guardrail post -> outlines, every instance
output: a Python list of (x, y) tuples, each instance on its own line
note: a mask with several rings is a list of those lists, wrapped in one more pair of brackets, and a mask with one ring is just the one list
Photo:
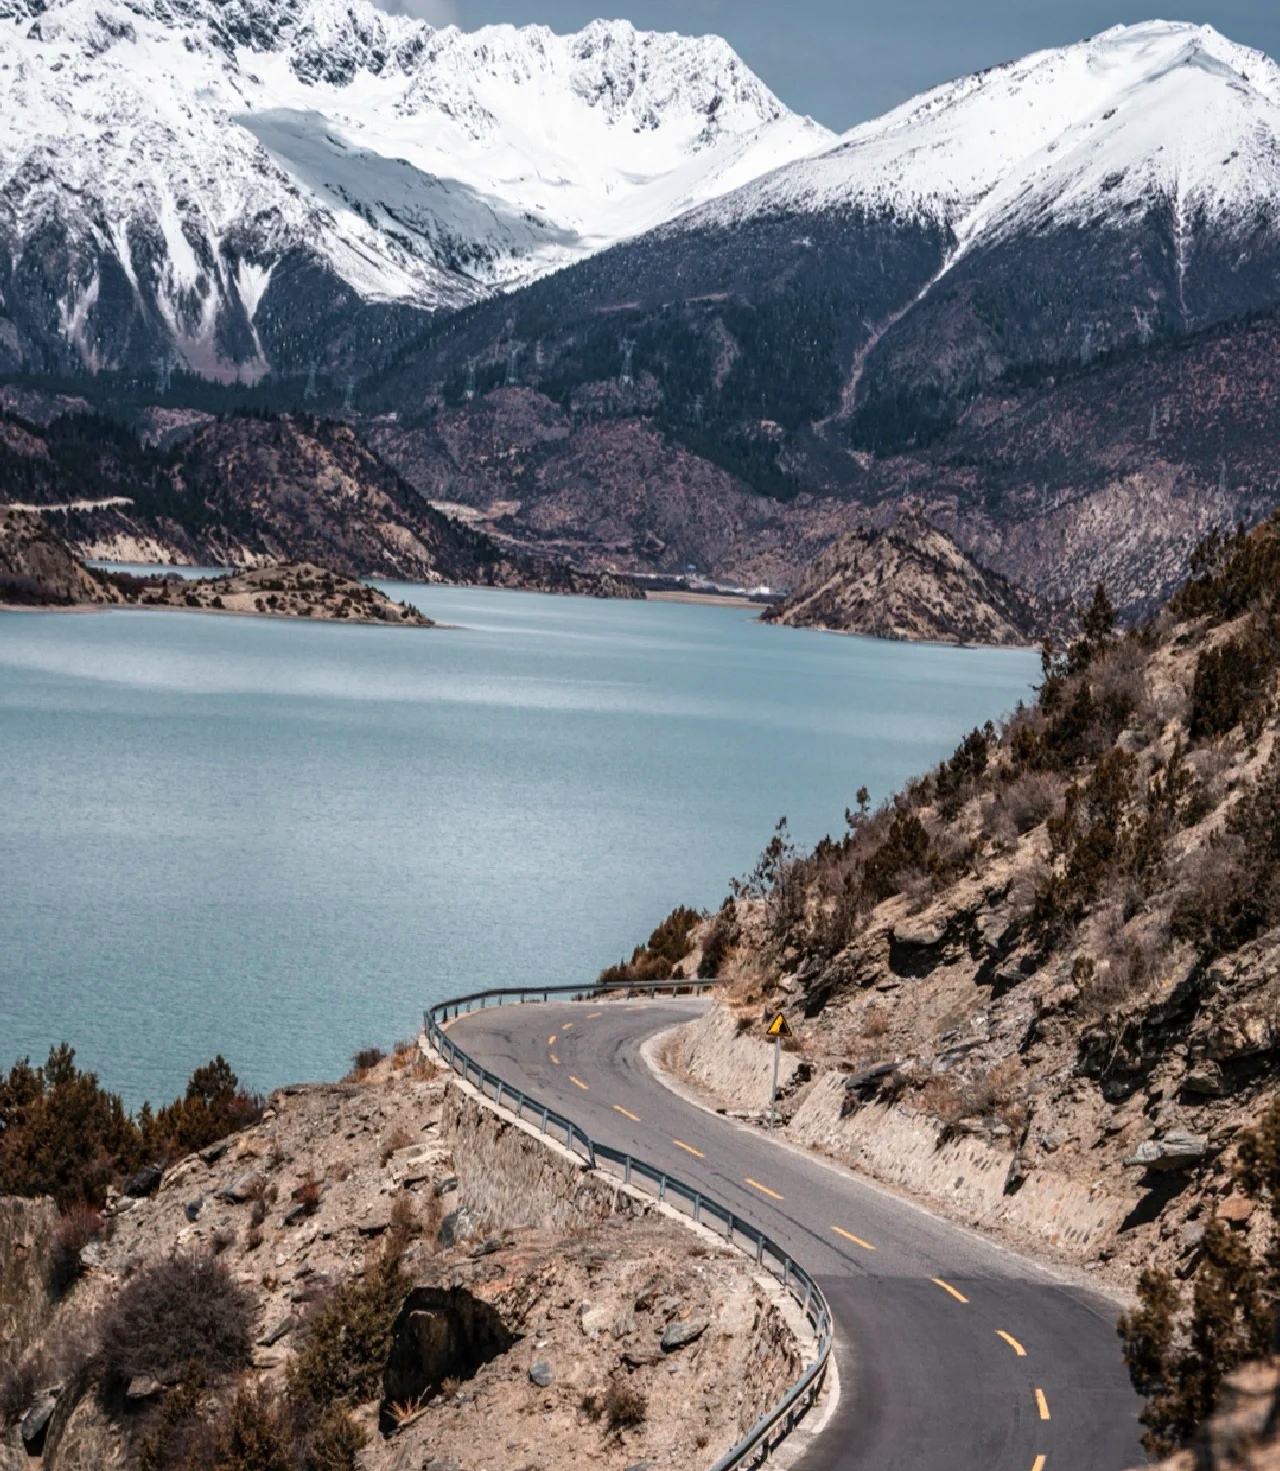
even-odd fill
[(755, 1260), (758, 1265), (763, 1265), (763, 1237), (758, 1236), (756, 1242), (756, 1247)]
[(498, 1107), (502, 1106), (503, 1086), (503, 1081), (499, 1078), (497, 1081), (495, 1098), (495, 1102)]
[(548, 1132), (548, 1108), (544, 1106), (542, 1110), (540, 1130), (544, 1135)]
[(630, 1186), (632, 1177), (631, 1157), (627, 1154), (624, 1161), (624, 1183)]
[(658, 1198), (660, 1202), (665, 1201), (666, 1188), (667, 1182), (665, 1174), (659, 1177), (659, 1187)]
[(701, 1200), (700, 1195), (695, 1192), (693, 1199), (692, 1212), (692, 1218), (695, 1223), (700, 1223), (700, 1214)]
[(792, 1263), (789, 1257), (784, 1259), (783, 1268), (783, 1285), (784, 1291), (790, 1291), (790, 1272)]

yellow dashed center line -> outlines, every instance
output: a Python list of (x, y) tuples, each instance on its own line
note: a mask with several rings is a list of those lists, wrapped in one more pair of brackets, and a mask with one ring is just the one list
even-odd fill
[(1035, 1390), (1035, 1397), (1040, 1419), (1046, 1421), (1051, 1418), (1049, 1408), (1043, 1390), (1038, 1387)]
[(614, 1105), (614, 1110), (626, 1117), (633, 1122), (640, 1122), (640, 1118), (625, 1108), (619, 1105)]
[(948, 1283), (942, 1279), (936, 1277), (931, 1279), (932, 1282), (950, 1295), (960, 1303), (968, 1303), (968, 1298)]
[(705, 1158), (704, 1153), (678, 1139), (673, 1139), (673, 1143), (679, 1148), (700, 1159)]
[(1038, 1454), (1033, 1464), (1032, 1471), (1042, 1471), (1046, 1463), (1046, 1456), (1043, 1454)]
[(597, 1011), (597, 1012), (590, 1014), (587, 1019), (597, 1019), (603, 1016), (603, 1012)]
[(1026, 1351), (1019, 1341), (1004, 1330), (995, 1330), (997, 1335), (1010, 1346), (1018, 1357), (1022, 1357), (1026, 1356)]
[(845, 1239), (868, 1251), (873, 1251), (876, 1249), (873, 1245), (862, 1238), (851, 1233), (838, 1226), (832, 1226), (833, 1231)]
[(571, 1021), (563, 1024), (561, 1030), (566, 1031), (572, 1029), (574, 1025)]
[(555, 1053), (551, 1053), (550, 1058), (551, 1062), (555, 1065), (560, 1065), (560, 1061), (558, 1057)]
[(553, 1033), (548, 1039), (548, 1045), (553, 1046), (557, 1043), (557, 1035)]
[(775, 1200), (782, 1200), (783, 1196), (756, 1181), (750, 1177), (746, 1177), (745, 1182), (750, 1186), (765, 1195)]
[(570, 1081), (579, 1088), (584, 1091), (589, 1091), (588, 1086), (575, 1076), (570, 1074)]

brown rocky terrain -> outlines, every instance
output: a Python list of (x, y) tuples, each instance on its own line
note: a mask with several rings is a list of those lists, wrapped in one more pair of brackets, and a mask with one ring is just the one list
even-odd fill
[[(1004, 726), (972, 732), (949, 760), (872, 813), (863, 792), (842, 833), (798, 854), (782, 827), (721, 912), (695, 926), (684, 910), (678, 927), (698, 941), (680, 966), (721, 979), (721, 1005), (670, 1041), (667, 1062), (722, 1107), (763, 1122), (773, 1053), (762, 1032), (769, 1015), (783, 1009), (797, 1034), (784, 1055), (782, 1114), (785, 1136), (913, 1194), (956, 1219), (1081, 1270), (1144, 1304), (1126, 1331), (1135, 1381), (1148, 1395), (1152, 1449), (1178, 1444), (1213, 1407), (1218, 1378), (1270, 1341), (1280, 1237), (1280, 709), (1280, 518), (1249, 533), (1210, 540), (1196, 555), (1196, 575), (1157, 618), (1123, 638), (1112, 633), (1112, 609), (1100, 592), (1084, 615), (1084, 632), (1065, 654), (1046, 649), (1040, 698)], [(640, 951), (630, 966), (638, 974), (658, 958)]]
[(752, 443), (775, 450), (790, 479), (784, 493), (759, 494), (763, 482), (716, 448), (638, 393), (588, 404), (581, 388), (571, 402), (557, 402), (535, 388), (496, 388), (473, 401), (445, 404), (419, 428), (388, 418), (361, 422), (361, 432), (429, 498), (470, 506), (484, 514), (484, 523), (518, 544), (568, 548), (590, 565), (675, 573), (689, 567), (728, 584), (794, 589), (826, 546), (856, 528), (887, 525), (913, 509), (956, 541), (967, 556), (1051, 603), (1080, 602), (1101, 576), (1126, 621), (1155, 609), (1185, 576), (1191, 550), (1210, 529), (1265, 517), (1280, 499), (1271, 454), (1280, 426), (1273, 366), (1280, 351), (1280, 322), (1263, 318), (1036, 377), (993, 384), (972, 398), (943, 433), (876, 453), (847, 446), (839, 413), (813, 430), (790, 431), (762, 418), (737, 427)]
[[(500, 548), (490, 537), (435, 510), (345, 424), (297, 416), (232, 416), (184, 425), (192, 430), (167, 449), (149, 448), (119, 425), (86, 413), (70, 413), (45, 426), (0, 415), (0, 502), (38, 508), (82, 557), (95, 560), (152, 561), (248, 567), (291, 561), (311, 561), (349, 577), (381, 576), (413, 581), (470, 583), (614, 597), (641, 596), (628, 580), (579, 569), (562, 557), (542, 552), (533, 557)], [(177, 433), (173, 423), (152, 426), (162, 439)], [(173, 411), (168, 420), (192, 418)]]
[(340, 576), (312, 563), (298, 562), (211, 578), (194, 579), (159, 575), (142, 579), (118, 575), (110, 579), (127, 605), (211, 612), (426, 627), (436, 624), (414, 607), (394, 601), (379, 590), (357, 580)]
[(107, 578), (86, 568), (65, 543), (49, 529), (38, 513), (0, 508), (0, 603), (46, 605), (108, 604), (123, 601), (123, 597)]
[[(622, 1468), (644, 1460), (685, 1469), (704, 1465), (735, 1441), (798, 1374), (803, 1350), (775, 1288), (709, 1234), (673, 1221), (663, 1208), (584, 1170), (579, 1160), (487, 1108), (408, 1045), (341, 1084), (288, 1088), (271, 1095), (260, 1122), (173, 1165), (109, 1195), (102, 1230), (80, 1251), (81, 1274), (60, 1298), (47, 1297), (39, 1245), (49, 1226), (39, 1203), (16, 1202), (14, 1219), (0, 1209), (2, 1240), (22, 1244), (28, 1299), (48, 1304), (43, 1315), (28, 1312), (8, 1338), (0, 1466), (54, 1470), (194, 1466), (206, 1445), (218, 1466), (283, 1466), (278, 1437), (301, 1434), (316, 1455), (313, 1425), (288, 1430), (276, 1404), (314, 1396), (317, 1423), (345, 1410), (347, 1429), (326, 1439), (325, 1471), (415, 1471), (424, 1465)], [(204, 1305), (158, 1302), (139, 1288), (195, 1268), (248, 1318), (249, 1350), (230, 1370), (189, 1362), (148, 1324), (187, 1338)], [(16, 1295), (7, 1276), (0, 1280), (0, 1307)]]
[(1032, 643), (1043, 633), (1046, 619), (1026, 593), (967, 558), (948, 536), (915, 517), (907, 517), (886, 529), (849, 532), (822, 554), (791, 595), (765, 612), (763, 621), (896, 639), (1006, 646)]

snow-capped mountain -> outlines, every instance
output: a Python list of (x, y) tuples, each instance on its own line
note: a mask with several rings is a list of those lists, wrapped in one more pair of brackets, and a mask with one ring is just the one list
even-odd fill
[(95, 367), (142, 360), (172, 346), (189, 366), (211, 374), (260, 371), (301, 318), (329, 320), (333, 335), (360, 305), (428, 309), (456, 307), (635, 234), (831, 141), (828, 131), (789, 112), (721, 39), (639, 33), (626, 22), (597, 22), (574, 36), (504, 25), (467, 33), (385, 13), (360, 0), (0, 0), (0, 364)]
[(1280, 200), (1280, 67), (1263, 53), (1234, 44), (1209, 26), (1155, 22), (1113, 29), (1077, 45), (1045, 51), (935, 89), (852, 131), (825, 152), (782, 168), (688, 217), (688, 224), (737, 222), (766, 211), (814, 212), (855, 207), (939, 222), (953, 231), (960, 252), (973, 241), (1051, 225), (1126, 223), (1134, 212), (1165, 201), (1182, 223), (1197, 217), (1236, 225)]

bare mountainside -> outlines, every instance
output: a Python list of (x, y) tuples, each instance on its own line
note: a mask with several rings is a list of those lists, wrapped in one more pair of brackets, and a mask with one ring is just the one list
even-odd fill
[(577, 571), (556, 556), (533, 559), (501, 550), (489, 537), (438, 512), (345, 425), (301, 416), (263, 417), (238, 414), (208, 422), (168, 451), (145, 448), (129, 430), (91, 414), (66, 414), (43, 428), (6, 416), (0, 417), (0, 483), (9, 502), (35, 506), (81, 555), (92, 558), (250, 566), (305, 559), (349, 577), (382, 576), (414, 581), (475, 583), (624, 597), (639, 595), (625, 581)]
[(1043, 630), (1044, 618), (1026, 593), (972, 561), (943, 533), (916, 518), (906, 518), (887, 529), (849, 532), (825, 552), (791, 595), (764, 613), (764, 621), (895, 639), (990, 645), (1018, 645), (1033, 642)]

